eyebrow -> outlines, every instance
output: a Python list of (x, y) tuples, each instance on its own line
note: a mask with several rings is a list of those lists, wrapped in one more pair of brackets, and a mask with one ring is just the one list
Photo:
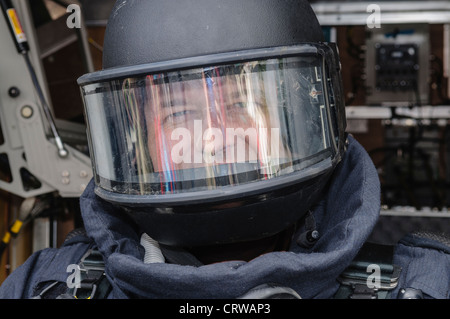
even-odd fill
[[(187, 105), (190, 98), (187, 98), (188, 92), (197, 89), (199, 90), (199, 95), (204, 99), (205, 90), (204, 92), (205, 84), (201, 79), (196, 79), (194, 80), (182, 81), (178, 82), (179, 84), (174, 87), (168, 83), (158, 83), (157, 86), (166, 87), (162, 91), (162, 95), (166, 97), (163, 99), (162, 108)], [(217, 97), (221, 96), (224, 103), (238, 99), (247, 99), (249, 95), (248, 92), (254, 90), (249, 90), (246, 85), (238, 85), (234, 80), (230, 83), (234, 86), (229, 89), (229, 81), (217, 81), (214, 87), (214, 96)], [(264, 93), (260, 88), (255, 91), (253, 95), (256, 101), (263, 99)], [(191, 93), (194, 97), (196, 95)], [(218, 93), (220, 89), (221, 93)], [(167, 95), (169, 95), (168, 100)]]
[(170, 103), (165, 103), (164, 102), (163, 107), (167, 107), (182, 106), (187, 104), (186, 94), (184, 90), (180, 91), (176, 92), (178, 93), (169, 92), (169, 97)]

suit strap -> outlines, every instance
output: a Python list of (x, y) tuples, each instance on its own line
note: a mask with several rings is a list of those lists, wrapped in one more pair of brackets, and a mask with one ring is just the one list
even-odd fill
[(371, 243), (366, 243), (347, 269), (339, 276), (338, 280), (341, 284), (335, 296), (336, 299), (384, 299), (390, 297), (390, 293), (397, 285), (401, 270), (402, 268), (392, 263), (394, 246)]

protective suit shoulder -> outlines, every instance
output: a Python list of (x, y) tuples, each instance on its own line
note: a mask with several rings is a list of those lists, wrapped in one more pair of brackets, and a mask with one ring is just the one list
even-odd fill
[(399, 298), (411, 298), (419, 299), (423, 298), (446, 299), (450, 299), (450, 236), (447, 234), (424, 231), (418, 231), (407, 235), (399, 241), (394, 254), (394, 263), (402, 266), (402, 271), (399, 284), (393, 295)]
[(67, 239), (60, 248), (48, 248), (37, 252), (33, 254), (20, 266), (9, 275), (0, 287), (0, 299), (26, 299), (31, 298), (39, 294), (42, 289), (54, 282), (66, 283), (70, 273), (67, 272), (67, 267), (72, 264), (77, 264), (81, 258), (93, 244), (93, 241), (81, 233)]

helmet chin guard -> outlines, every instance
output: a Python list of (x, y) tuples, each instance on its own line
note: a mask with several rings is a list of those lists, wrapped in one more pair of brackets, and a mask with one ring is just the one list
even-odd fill
[(241, 199), (233, 199), (212, 205), (199, 203), (186, 207), (156, 208), (149, 207), (123, 206), (128, 214), (143, 231), (162, 244), (173, 246), (183, 246), (190, 247), (221, 244), (235, 243), (260, 239), (274, 235), (284, 230), (302, 218), (321, 196), (324, 188), (332, 173), (332, 167), (330, 167), (321, 174), (292, 186), (251, 197), (245, 197)]

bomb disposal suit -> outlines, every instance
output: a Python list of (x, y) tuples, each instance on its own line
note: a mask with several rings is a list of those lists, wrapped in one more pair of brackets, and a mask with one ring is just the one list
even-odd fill
[(60, 249), (46, 249), (32, 255), (27, 262), (10, 275), (0, 289), (0, 298), (235, 298), (243, 297), (260, 298), (280, 297), (301, 298), (395, 298), (412, 297), (449, 298), (450, 262), (448, 239), (423, 233), (410, 234), (390, 250), (366, 242), (378, 219), (380, 208), (380, 183), (372, 161), (359, 143), (345, 132), (346, 124), (338, 52), (335, 44), (323, 42), (322, 30), (307, 1), (269, 0), (199, 0), (129, 1), (119, 0), (112, 10), (105, 36), (103, 60), (104, 69), (84, 76), (78, 80), (84, 100), (94, 178), (80, 199), (85, 232), (72, 235)]

